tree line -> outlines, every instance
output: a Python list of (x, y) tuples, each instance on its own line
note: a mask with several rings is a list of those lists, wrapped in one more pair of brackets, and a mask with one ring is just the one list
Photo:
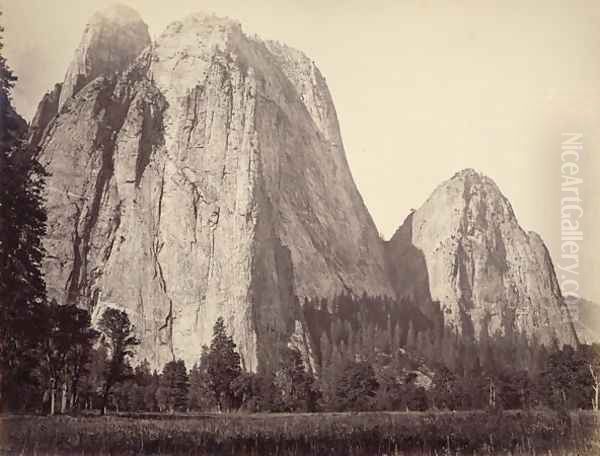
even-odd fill
[(284, 348), (279, 366), (274, 372), (248, 372), (243, 370), (237, 347), (222, 318), (216, 321), (210, 346), (203, 346), (198, 360), (188, 369), (183, 360), (170, 360), (160, 371), (152, 370), (147, 360), (132, 368), (130, 361), (139, 342), (125, 312), (108, 308), (98, 323), (98, 331), (90, 328), (89, 313), (73, 306), (62, 306), (52, 302), (49, 315), (54, 315), (46, 344), (42, 348), (45, 357), (39, 362), (37, 382), (19, 385), (20, 409), (52, 414), (76, 411), (145, 412), (163, 413), (237, 411), (264, 412), (373, 411), (400, 411), (549, 408), (558, 410), (577, 409), (598, 409), (599, 385), (596, 374), (600, 369), (600, 345), (582, 345), (575, 349), (569, 346), (548, 351), (543, 345), (538, 349), (536, 361), (526, 370), (489, 361), (466, 370), (437, 363), (430, 364), (417, 352), (401, 347), (394, 351), (374, 351), (369, 355), (334, 346), (312, 373), (298, 349)]

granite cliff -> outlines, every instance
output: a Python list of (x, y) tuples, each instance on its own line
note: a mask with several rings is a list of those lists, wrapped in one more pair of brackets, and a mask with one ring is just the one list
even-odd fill
[(89, 24), (64, 81), (43, 99), (32, 125), (32, 140), (41, 146), (41, 158), (52, 174), (48, 183), (49, 233), (46, 243), (49, 254), (45, 268), (51, 296), (90, 307), (97, 316), (107, 305), (126, 309), (143, 339), (140, 355), (158, 366), (172, 357), (183, 358), (190, 365), (197, 360), (201, 345), (209, 342), (214, 321), (222, 314), (240, 347), (246, 368), (256, 369), (259, 362), (267, 366), (291, 337), (310, 355), (297, 303), (304, 297), (332, 297), (345, 291), (391, 296), (393, 292), (385, 272), (384, 249), (373, 222), (355, 186), (347, 164), (332, 99), (324, 79), (315, 64), (303, 54), (280, 44), (246, 36), (237, 22), (199, 13), (174, 23), (151, 45), (144, 24), (135, 12), (121, 8), (97, 13)]
[(562, 343), (575, 344), (577, 339), (568, 310), (560, 291), (550, 256), (540, 236), (533, 232), (525, 232), (520, 226), (509, 202), (491, 179), (471, 169), (460, 172), (439, 186), (419, 209), (410, 214), (388, 243), (388, 268), (398, 296), (418, 304), (425, 314), (433, 318), (441, 312), (445, 324), (468, 339), (479, 340), (483, 336), (526, 334), (529, 338), (536, 337), (539, 342), (548, 344), (556, 340)]
[(477, 337), (484, 323), (488, 331), (521, 329), (572, 342), (574, 336), (559, 320), (563, 305), (550, 258), (540, 238), (520, 229), (509, 204), (490, 180), (468, 170), (442, 185), (422, 208), (410, 216), (391, 241), (383, 243), (355, 185), (346, 159), (333, 101), (324, 78), (312, 60), (285, 45), (248, 36), (237, 22), (200, 13), (173, 23), (153, 42), (137, 12), (119, 5), (97, 13), (89, 23), (64, 80), (43, 98), (30, 128), (31, 142), (40, 146), (40, 158), (51, 174), (48, 180), (49, 233), (45, 242), (48, 254), (44, 267), (51, 297), (90, 308), (96, 319), (108, 305), (126, 310), (143, 340), (138, 355), (158, 367), (172, 358), (183, 358), (189, 366), (198, 360), (202, 344), (209, 343), (213, 322), (222, 315), (239, 346), (245, 368), (252, 370), (276, 364), (279, 348), (292, 343), (300, 347), (308, 362), (313, 362), (309, 331), (300, 311), (304, 298), (330, 299), (343, 293), (392, 298), (400, 307), (409, 300), (431, 317), (441, 306), (449, 323), (464, 335)]

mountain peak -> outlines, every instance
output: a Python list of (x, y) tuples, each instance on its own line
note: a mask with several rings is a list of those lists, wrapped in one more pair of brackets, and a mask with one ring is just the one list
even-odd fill
[[(439, 185), (424, 204), (423, 207), (427, 207), (431, 202), (434, 206), (440, 201), (445, 201), (456, 205), (455, 209), (462, 214), (466, 211), (478, 213), (486, 213), (486, 209), (496, 208), (497, 212), (491, 211), (497, 215), (503, 215), (502, 219), (516, 221), (516, 217), (510, 203), (494, 180), (481, 172), (471, 168), (466, 168), (456, 173), (450, 178)], [(479, 222), (484, 219), (478, 218)]]
[(502, 193), (494, 180), (485, 174), (473, 168), (465, 168), (455, 173), (447, 182), (451, 182), (460, 181), (468, 183), (469, 186), (478, 185), (476, 184), (492, 186), (497, 192)]
[(115, 4), (97, 12), (92, 16), (85, 29), (80, 43), (68, 68), (63, 84), (58, 105), (59, 110), (88, 83), (100, 76), (104, 76), (123, 71), (151, 42), (147, 26), (135, 10), (122, 4)]
[[(311, 351), (309, 331), (299, 307), (305, 298), (333, 299), (343, 294), (393, 297), (385, 269), (383, 244), (354, 183), (343, 150), (335, 110), (327, 85), (311, 60), (288, 48), (267, 46), (258, 39), (247, 37), (235, 20), (199, 13), (170, 24), (147, 51), (141, 51), (149, 40), (145, 24), (135, 19), (126, 26), (102, 17), (87, 28), (66, 80), (65, 107), (48, 129), (40, 121), (41, 158), (49, 171), (49, 213), (48, 260), (44, 267), (51, 297), (90, 306), (98, 317), (107, 306), (127, 310), (142, 342), (137, 353), (157, 367), (176, 357), (195, 363), (217, 317), (223, 317), (238, 346), (246, 369), (253, 370), (276, 363), (282, 347), (294, 342), (308, 355)], [(92, 80), (112, 72), (122, 72), (116, 81)], [(81, 194), (80, 206), (72, 205), (64, 194)], [(146, 64), (133, 71), (125, 70), (132, 61)], [(54, 97), (47, 97), (47, 111), (52, 111)], [(339, 236), (339, 226), (344, 226), (344, 236)]]
[(565, 309), (550, 257), (542, 240), (537, 234), (525, 232), (519, 225), (510, 203), (492, 179), (473, 169), (466, 169), (459, 172), (439, 186), (418, 210), (410, 214), (388, 244), (389, 262), (392, 266), (392, 277), (398, 295), (416, 299), (428, 315), (435, 317), (436, 307), (440, 309), (446, 324), (467, 338), (478, 339), (484, 335), (494, 336), (499, 333), (508, 336), (524, 333), (546, 343), (557, 339), (562, 343), (571, 343), (576, 339), (572, 328), (564, 324)]

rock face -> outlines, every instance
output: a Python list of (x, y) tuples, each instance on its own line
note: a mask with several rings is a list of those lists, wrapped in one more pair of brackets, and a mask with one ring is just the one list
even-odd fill
[(549, 254), (541, 238), (534, 232), (526, 233), (519, 225), (510, 204), (492, 180), (472, 170), (464, 170), (439, 186), (421, 208), (411, 214), (389, 242), (387, 251), (390, 276), (398, 295), (418, 303), (426, 314), (432, 317), (440, 309), (445, 323), (467, 338), (478, 340), (485, 334), (489, 336), (525, 334), (547, 344), (556, 339), (562, 343), (576, 343), (576, 337), (568, 310), (562, 297)]
[(46, 129), (58, 111), (59, 102), (62, 86), (62, 82), (55, 85), (53, 90), (45, 94), (38, 106), (37, 110), (29, 128), (29, 135), (30, 141), (34, 144), (39, 144), (46, 133)]
[(34, 123), (33, 141), (41, 145), (41, 159), (51, 173), (48, 184), (49, 230), (45, 271), (50, 294), (63, 302), (74, 302), (91, 307), (96, 318), (108, 305), (126, 310), (144, 340), (138, 355), (158, 367), (172, 358), (183, 358), (189, 366), (198, 360), (202, 344), (209, 343), (216, 318), (223, 315), (240, 349), (245, 367), (252, 370), (274, 363), (279, 347), (295, 340), (310, 355), (298, 303), (305, 297), (332, 297), (346, 291), (361, 294), (394, 296), (385, 271), (384, 247), (354, 183), (347, 164), (332, 99), (323, 77), (312, 61), (299, 52), (278, 44), (247, 37), (236, 22), (207, 15), (193, 15), (172, 25), (149, 47), (146, 28), (134, 14), (114, 15), (110, 11), (97, 14), (88, 27), (63, 85), (43, 99)]
[(214, 321), (223, 316), (239, 347), (245, 367), (251, 371), (276, 364), (280, 348), (291, 343), (302, 349), (307, 361), (312, 361), (309, 330), (300, 307), (305, 298), (333, 298), (343, 293), (391, 298), (398, 305), (416, 305), (433, 320), (441, 306), (447, 323), (466, 336), (478, 338), (482, 331), (522, 331), (568, 342), (575, 339), (569, 325), (562, 325), (563, 305), (550, 258), (540, 238), (521, 230), (509, 204), (489, 179), (467, 170), (440, 186), (425, 205), (410, 216), (389, 243), (382, 242), (349, 172), (332, 98), (317, 66), (302, 53), (280, 44), (246, 36), (235, 21), (199, 14), (174, 23), (152, 44), (143, 20), (127, 7), (114, 7), (94, 15), (63, 81), (43, 99), (30, 129), (31, 142), (41, 146), (41, 161), (48, 167), (48, 229), (45, 271), (50, 297), (90, 308), (97, 319), (108, 306), (126, 310), (143, 342), (137, 354), (158, 368), (172, 358), (183, 358), (189, 366), (198, 360), (202, 345), (210, 342)]

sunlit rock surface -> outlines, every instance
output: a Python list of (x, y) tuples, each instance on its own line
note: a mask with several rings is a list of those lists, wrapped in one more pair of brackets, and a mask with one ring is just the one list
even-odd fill
[[(48, 180), (49, 232), (46, 244), (49, 253), (45, 266), (51, 296), (91, 307), (96, 319), (107, 306), (126, 309), (143, 342), (138, 355), (158, 367), (175, 356), (190, 365), (198, 360), (202, 345), (210, 342), (214, 321), (222, 315), (239, 345), (246, 368), (268, 367), (291, 340), (304, 341), (299, 303), (306, 297), (332, 297), (348, 290), (360, 294), (392, 296), (383, 258), (383, 244), (349, 173), (332, 99), (324, 79), (312, 61), (297, 50), (246, 36), (237, 22), (199, 13), (172, 24), (150, 46), (145, 38), (145, 26), (132, 15), (116, 18), (107, 13), (98, 13), (87, 28), (64, 84), (40, 104), (33, 137), (42, 147), (41, 157), (52, 175)], [(110, 60), (95, 38), (133, 22), (136, 27), (118, 42), (119, 60)]]
[(419, 304), (427, 315), (432, 316), (440, 308), (446, 325), (468, 338), (478, 340), (483, 336), (524, 334), (546, 344), (554, 342), (575, 344), (576, 338), (570, 315), (562, 297), (549, 254), (539, 235), (521, 229), (510, 204), (493, 181), (473, 170), (467, 168), (439, 186), (421, 208), (410, 214), (388, 244), (388, 260), (391, 278), (398, 294)]

